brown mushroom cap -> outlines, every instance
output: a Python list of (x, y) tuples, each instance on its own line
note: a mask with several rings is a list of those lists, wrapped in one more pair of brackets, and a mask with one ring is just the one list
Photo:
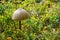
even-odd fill
[(23, 9), (17, 9), (14, 13), (12, 17), (13, 20), (17, 20), (20, 21), (28, 18), (29, 17), (29, 13), (25, 10)]

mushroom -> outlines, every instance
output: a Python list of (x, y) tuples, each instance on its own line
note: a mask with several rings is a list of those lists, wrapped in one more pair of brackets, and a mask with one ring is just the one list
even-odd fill
[(29, 12), (26, 11), (26, 10), (19, 8), (21, 9), (18, 9), (14, 12), (12, 16), (12, 20), (20, 21), (19, 22), (19, 29), (21, 29), (21, 20), (24, 20), (28, 18), (29, 16)]

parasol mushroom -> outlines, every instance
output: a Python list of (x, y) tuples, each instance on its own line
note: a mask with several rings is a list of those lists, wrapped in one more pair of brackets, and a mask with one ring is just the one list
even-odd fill
[(26, 11), (26, 10), (19, 8), (21, 9), (18, 9), (14, 12), (12, 16), (12, 20), (20, 21), (19, 22), (19, 29), (21, 29), (21, 20), (24, 20), (28, 18), (29, 16), (29, 12)]

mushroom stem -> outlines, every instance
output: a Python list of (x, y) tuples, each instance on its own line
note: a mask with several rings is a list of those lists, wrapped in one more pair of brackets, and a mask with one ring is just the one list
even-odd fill
[(21, 21), (19, 21), (19, 28), (21, 31)]

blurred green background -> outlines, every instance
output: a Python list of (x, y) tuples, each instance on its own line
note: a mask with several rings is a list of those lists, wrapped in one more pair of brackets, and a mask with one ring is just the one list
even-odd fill
[[(0, 0), (0, 40), (60, 40), (60, 0)], [(18, 21), (16, 21), (12, 20), (12, 15), (16, 9), (20, 9), (18, 8), (22, 8), (30, 12), (31, 15), (30, 18), (26, 19), (27, 20), (22, 20), (22, 24), (20, 25), (22, 25), (22, 29), (20, 31), (18, 24), (19, 26)]]

